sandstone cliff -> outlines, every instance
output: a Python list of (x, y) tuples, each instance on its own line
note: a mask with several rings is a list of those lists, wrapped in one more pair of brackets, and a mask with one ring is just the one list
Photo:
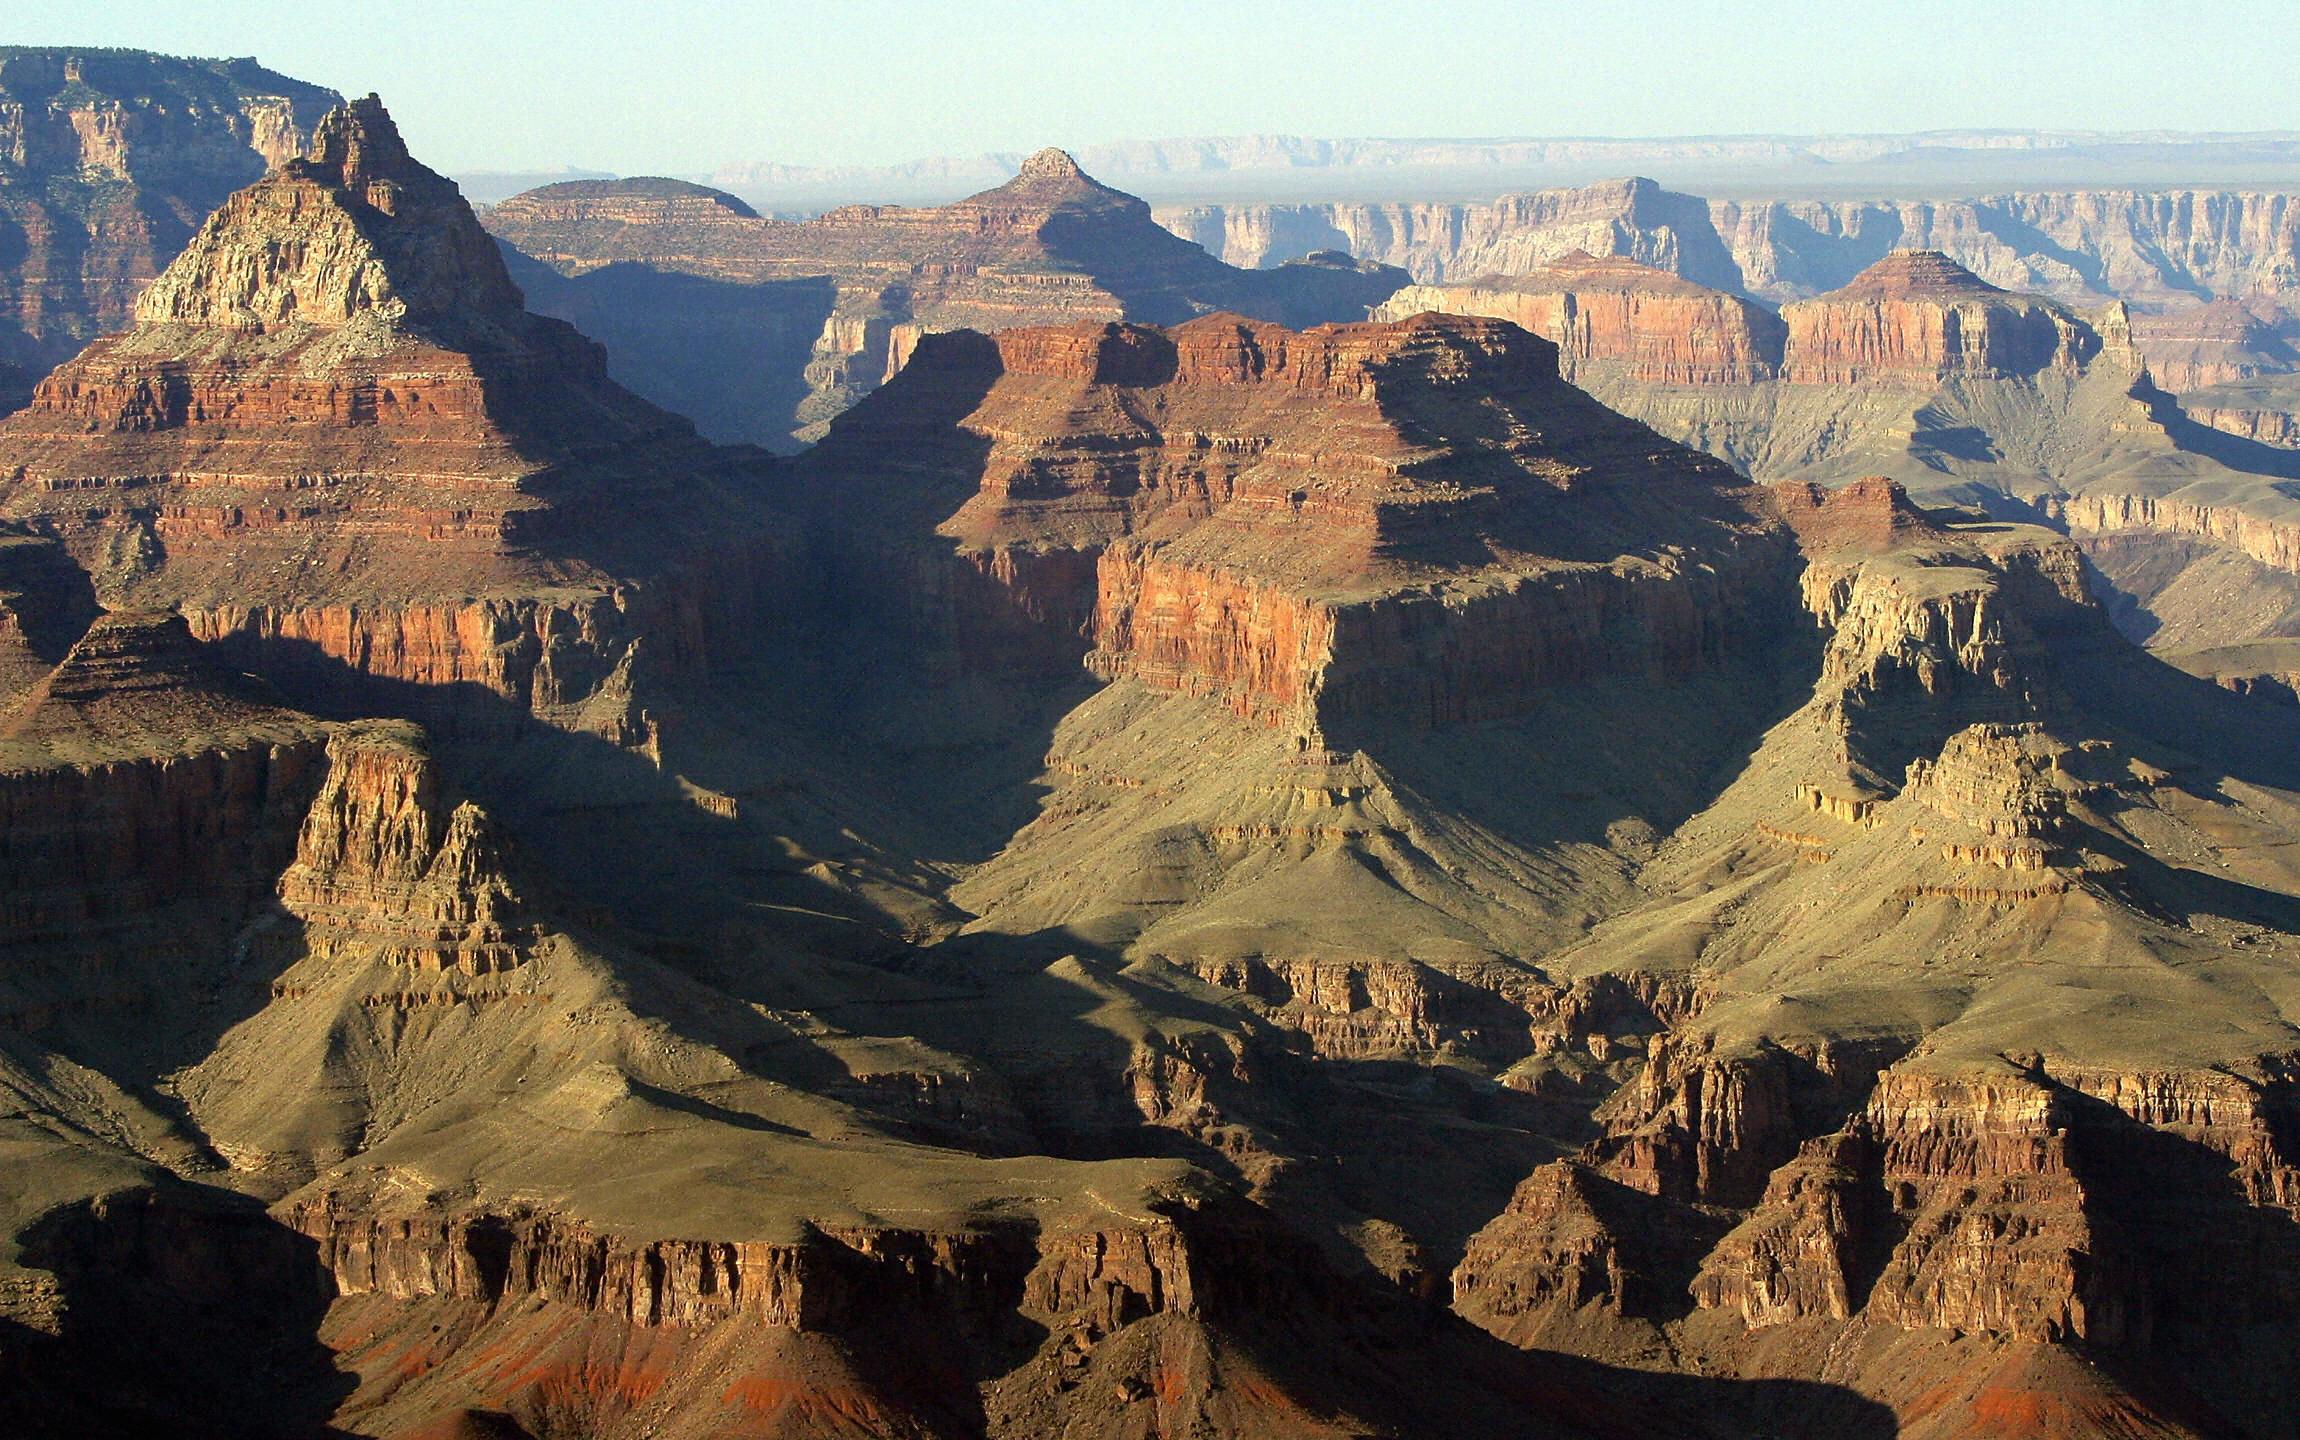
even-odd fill
[(1773, 378), (1781, 362), (1783, 328), (1779, 319), (1763, 307), (1733, 295), (1704, 288), (1660, 270), (1623, 259), (1596, 259), (1575, 251), (1539, 271), (1438, 286), (1411, 285), (1390, 298), (1377, 312), (1377, 318), (1401, 318), (1424, 311), (1484, 315), (1508, 320), (1559, 345), (1562, 374), (1574, 381), (1585, 363), (1619, 368), (1642, 384), (1735, 385)]
[[(1293, 332), (1222, 316), (1163, 331), (1120, 326), (1006, 332), (990, 342), (924, 346), (903, 386), (841, 424), (804, 467), (818, 504), (864, 532), (849, 541), (857, 569), (892, 570), (886, 603), (968, 666), (1038, 657), (1219, 699), (1241, 714), (1313, 735), (1358, 716), (1393, 715), (1435, 725), (1516, 713), (1560, 680), (1610, 673), (1675, 673), (1714, 658), (1766, 544), (1724, 471), (1668, 454), (1560, 381), (1554, 347), (1504, 323), (1435, 317)], [(1461, 386), (1517, 411), (1450, 410), (1450, 386)], [(1666, 554), (1646, 551), (1640, 538), (1670, 526), (1678, 539)]]
[(1782, 374), (1790, 384), (1841, 386), (1876, 381), (1931, 386), (1951, 377), (2009, 378), (2057, 368), (2074, 374), (2099, 352), (2100, 337), (2090, 326), (2059, 306), (1998, 290), (1936, 251), (1897, 251), (1865, 270), (1844, 288), (1784, 307), (1781, 317), (1787, 329)]

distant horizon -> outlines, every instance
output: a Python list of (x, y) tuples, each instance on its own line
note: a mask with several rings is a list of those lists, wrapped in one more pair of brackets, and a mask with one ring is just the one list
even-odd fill
[[(2029, 190), (2104, 189), (2215, 189), (2300, 190), (2300, 130), (2225, 131), (1960, 128), (1929, 131), (1658, 136), (1317, 136), (1273, 132), (1127, 139), (1069, 148), (1089, 173), (1162, 207), (1228, 203), (1473, 202), (1507, 194), (1645, 179), (1670, 189), (1718, 199), (1939, 200)], [(939, 204), (1010, 178), (1029, 149), (922, 156), (890, 164), (807, 165), (767, 157), (705, 169), (647, 173), (722, 189), (768, 209), (799, 213), (845, 203)], [(545, 167), (454, 171), (477, 203), (490, 203), (544, 183), (637, 176), (573, 162)]]
[[(1290, 140), (1332, 144), (1472, 144), (1585, 143), (1659, 144), (1700, 141), (1890, 140), (1943, 136), (2042, 136), (2175, 141), (2195, 140), (2300, 139), (2300, 125), (2257, 130), (2143, 129), (2088, 129), (2037, 127), (1961, 126), (1914, 130), (1834, 131), (1701, 131), (1646, 135), (1587, 133), (1404, 134), (1324, 134), (1301, 131), (1242, 131), (1126, 136), (1077, 145), (1055, 144), (974, 151), (934, 151), (891, 160), (819, 163), (762, 156), (743, 163), (778, 164), (793, 169), (833, 171), (898, 169), (944, 160), (973, 159), (1018, 160), (1038, 150), (1052, 148), (1078, 153), (1125, 146), (1231, 142), (1251, 140)], [(563, 165), (466, 167), (465, 174), (546, 173), (556, 170), (585, 171), (593, 175), (638, 174), (590, 167), (572, 160)], [(218, 60), (250, 57), (187, 56), (183, 59)], [(388, 109), (392, 97), (380, 94)]]

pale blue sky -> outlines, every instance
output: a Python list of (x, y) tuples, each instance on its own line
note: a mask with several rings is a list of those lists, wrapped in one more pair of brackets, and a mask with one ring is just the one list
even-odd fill
[(1354, 4), (1344, 0), (1054, 4), (1019, 1), (700, 4), (689, 0), (399, 0), (311, 5), (269, 0), (7, 0), (0, 8), (0, 43), (129, 45), (187, 54), (253, 55), (275, 69), (350, 93), (382, 92), (420, 156), (455, 171), (582, 165), (623, 172), (693, 172), (744, 159), (832, 165), (1154, 137), (1275, 132), (1323, 136), (1623, 135), (1893, 131), (1954, 127), (2300, 129), (2300, 91), (2288, 69), (2300, 0), (1872, 3), (1437, 0), (1431, 4)]

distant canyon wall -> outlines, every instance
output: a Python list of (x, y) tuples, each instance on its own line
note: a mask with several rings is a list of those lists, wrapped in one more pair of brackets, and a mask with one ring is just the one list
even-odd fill
[(1233, 204), (1159, 207), (1159, 222), (1235, 265), (1268, 266), (1322, 247), (1402, 266), (1424, 283), (1532, 271), (1577, 250), (1632, 258), (1706, 285), (1781, 302), (1837, 289), (1895, 248), (1939, 249), (1996, 286), (2090, 304), (2118, 298), (2145, 305), (2186, 305), (2227, 295), (2300, 295), (2300, 194), (2217, 190), (2031, 192), (1957, 200), (1758, 201), (1709, 200), (1636, 179), (1469, 203)]

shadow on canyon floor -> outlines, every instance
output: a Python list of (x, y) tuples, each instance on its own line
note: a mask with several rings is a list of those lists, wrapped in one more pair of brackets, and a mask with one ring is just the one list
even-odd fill
[(310, 1241), (269, 1218), (258, 1201), (210, 1187), (173, 1182), (55, 1211), (24, 1234), (25, 1263), (54, 1272), (64, 1301), (60, 1333), (52, 1337), (14, 1326), (0, 1336), (0, 1355), (18, 1351), (17, 1372), (24, 1383), (0, 1391), (0, 1431), (29, 1440), (129, 1440), (163, 1433), (191, 1440), (311, 1440), (338, 1435), (327, 1420), (355, 1386), (316, 1334), (333, 1292)]

